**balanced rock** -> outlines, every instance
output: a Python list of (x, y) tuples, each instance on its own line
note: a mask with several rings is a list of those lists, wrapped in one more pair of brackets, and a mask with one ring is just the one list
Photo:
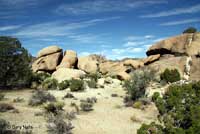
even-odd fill
[(63, 68), (75, 68), (77, 63), (78, 58), (77, 57), (77, 53), (75, 51), (71, 50), (67, 50), (64, 54), (64, 56), (59, 66), (58, 65), (56, 69)]
[(57, 46), (51, 46), (44, 48), (38, 52), (37, 57), (38, 58), (48, 55), (59, 52), (62, 52), (62, 49)]
[(59, 81), (57, 82), (61, 82), (65, 80), (76, 79), (78, 79), (84, 77), (86, 73), (83, 71), (75, 69), (65, 68), (59, 68), (59, 69), (55, 71), (52, 75), (52, 79), (53, 78), (57, 80)]
[(187, 33), (185, 34), (180, 35), (173, 37), (172, 37), (168, 39), (161, 41), (150, 47), (146, 53), (148, 56), (153, 55), (159, 54), (162, 55), (168, 54), (179, 55), (184, 55), (195, 56), (199, 55), (200, 51), (200, 33)]
[(87, 56), (83, 57), (79, 57), (78, 60), (78, 67), (79, 69), (84, 71), (88, 73), (96, 73), (98, 69), (98, 62), (96, 58), (91, 56)]
[(144, 62), (140, 61), (142, 60), (137, 60), (127, 59), (129, 60), (125, 60), (124, 63), (125, 66), (130, 66), (134, 68), (135, 69), (137, 69), (144, 66)]

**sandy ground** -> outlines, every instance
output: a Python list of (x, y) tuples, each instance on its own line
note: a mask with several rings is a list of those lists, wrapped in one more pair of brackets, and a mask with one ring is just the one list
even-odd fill
[[(65, 108), (64, 106), (65, 111), (71, 111), (73, 107), (70, 107), (71, 102), (76, 102), (74, 103), (79, 104), (81, 99), (84, 99), (88, 97), (96, 97), (98, 102), (94, 104), (94, 110), (90, 112), (82, 112), (78, 114), (76, 119), (72, 121), (74, 127), (73, 132), (75, 134), (136, 134), (138, 129), (142, 123), (149, 123), (153, 121), (157, 121), (157, 115), (158, 113), (154, 104), (149, 105), (145, 110), (141, 110), (132, 108), (128, 108), (123, 106), (123, 97), (125, 94), (125, 92), (119, 84), (111, 84), (104, 87), (105, 88), (91, 89), (86, 89), (86, 91), (73, 93), (73, 95), (79, 100), (71, 99), (66, 99), (62, 100), (62, 98), (69, 90), (59, 91), (58, 90), (48, 91), (52, 94), (59, 100), (65, 102)], [(21, 125), (29, 125), (33, 126), (33, 133), (38, 134), (46, 134), (46, 122), (43, 116), (35, 116), (35, 113), (42, 111), (42, 107), (34, 107), (28, 106), (28, 101), (31, 95), (33, 90), (21, 90), (19, 91), (13, 91), (5, 92), (6, 96), (6, 100), (2, 101), (3, 102), (10, 103), (14, 105), (18, 109), (20, 113), (11, 113), (13, 112), (0, 113), (0, 117), (4, 119), (8, 120), (13, 124), (20, 126)], [(26, 99), (21, 103), (14, 103), (13, 99), (18, 97)], [(135, 116), (139, 121), (134, 122), (130, 120), (131, 116)], [(111, 97), (112, 93), (118, 94), (118, 97)]]

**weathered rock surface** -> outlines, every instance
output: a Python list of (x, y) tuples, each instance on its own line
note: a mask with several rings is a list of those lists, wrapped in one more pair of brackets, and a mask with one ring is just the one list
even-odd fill
[(56, 53), (55, 53), (41, 57), (37, 58), (33, 63), (32, 66), (33, 72), (41, 71), (50, 72), (54, 71), (56, 70), (56, 66), (60, 63), (62, 56), (62, 52), (58, 52)]
[(96, 58), (91, 56), (84, 56), (86, 57), (82, 57), (78, 58), (78, 67), (79, 69), (84, 71), (88, 73), (96, 73), (98, 70), (98, 62)]
[(78, 58), (77, 57), (77, 53), (75, 51), (71, 50), (67, 50), (66, 52), (65, 50), (64, 56), (59, 66), (58, 65), (56, 69), (63, 68), (75, 68), (77, 64)]
[(184, 34), (169, 38), (165, 40), (161, 41), (150, 47), (148, 51), (146, 53), (148, 56), (158, 54), (162, 55), (166, 54), (183, 55), (193, 56), (194, 55), (199, 55), (200, 51), (200, 33), (196, 33), (192, 34)]
[(128, 59), (129, 60), (125, 60), (124, 63), (125, 66), (130, 66), (135, 69), (137, 69), (144, 66), (144, 62), (140, 60), (136, 60)]
[(59, 68), (59, 69), (55, 71), (52, 75), (52, 78), (54, 78), (60, 82), (65, 81), (63, 80), (78, 79), (84, 77), (86, 73), (83, 71), (75, 69), (63, 68)]
[(37, 57), (37, 58), (41, 58), (40, 57), (48, 55), (59, 52), (62, 52), (62, 49), (57, 46), (51, 46), (44, 48), (38, 52)]
[(148, 57), (143, 60), (144, 64), (147, 65), (156, 61), (159, 60), (160, 56), (160, 54), (155, 54), (157, 55), (152, 55)]

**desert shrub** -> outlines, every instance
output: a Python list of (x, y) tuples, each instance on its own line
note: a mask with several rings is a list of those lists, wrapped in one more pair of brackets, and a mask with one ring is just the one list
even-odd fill
[(70, 84), (69, 80), (66, 80), (62, 81), (62, 82), (58, 84), (58, 88), (59, 90), (63, 90), (68, 88)]
[(38, 90), (36, 91), (35, 92), (31, 97), (29, 101), (29, 105), (34, 106), (40, 105), (47, 102), (55, 102), (56, 100), (56, 98), (52, 95), (46, 91)]
[(81, 102), (80, 107), (82, 111), (87, 111), (85, 112), (89, 111), (92, 111), (93, 109), (93, 103), (83, 102)]
[(0, 112), (6, 112), (12, 110), (14, 110), (15, 109), (13, 105), (6, 103), (0, 103)]
[(68, 120), (72, 120), (76, 118), (76, 112), (75, 111), (71, 111), (66, 113), (66, 117)]
[(100, 77), (101, 79), (101, 75), (98, 73), (90, 73), (92, 74), (87, 74), (87, 76), (88, 78), (97, 82)]
[(68, 98), (75, 98), (73, 94), (69, 93), (67, 93), (63, 98), (63, 99)]
[(133, 108), (140, 109), (142, 108), (143, 104), (141, 101), (137, 101), (133, 103)]
[(5, 94), (0, 93), (0, 101), (4, 99), (5, 98)]
[(49, 116), (48, 121), (46, 122), (48, 122), (47, 126), (47, 130), (48, 134), (72, 134), (72, 129), (74, 128), (72, 124), (70, 123), (72, 122), (68, 122), (64, 121), (63, 117), (59, 115), (55, 116)]
[(37, 82), (38, 84), (42, 84), (42, 82), (46, 79), (50, 78), (52, 76), (50, 74), (46, 73), (33, 73), (32, 78), (32, 82)]
[(84, 90), (84, 81), (83, 80), (73, 79), (70, 81), (70, 86), (69, 87), (72, 92), (76, 91), (80, 91)]
[(160, 93), (159, 92), (155, 92), (152, 97), (152, 101), (155, 102), (158, 98), (159, 96), (160, 98)]
[(153, 70), (149, 70), (145, 68), (146, 69), (140, 70), (138, 70), (134, 71), (134, 72), (130, 80), (126, 81), (125, 80), (124, 86), (127, 91), (127, 92), (131, 99), (135, 101), (136, 100), (140, 98), (145, 96), (146, 88), (151, 81), (154, 80), (155, 76), (154, 78), (154, 72)]
[(13, 102), (17, 103), (24, 102), (24, 99), (19, 97), (18, 97), (14, 99), (13, 98)]
[(51, 102), (47, 103), (45, 106), (44, 104), (44, 109), (46, 113), (58, 114), (60, 111), (63, 111), (63, 108), (65, 104), (63, 103), (65, 102)]
[(97, 82), (93, 79), (87, 81), (88, 87), (93, 88), (97, 88)]
[(58, 81), (56, 79), (48, 78), (46, 79), (42, 82), (42, 87), (43, 89), (50, 90), (57, 89), (58, 83)]
[(137, 134), (165, 134), (163, 131), (163, 127), (160, 125), (158, 125), (153, 122), (154, 123), (148, 124), (150, 125), (142, 124), (142, 127), (141, 125), (140, 129), (137, 130)]
[(200, 105), (200, 98), (199, 100), (200, 94), (200, 82), (196, 82), (192, 83), (183, 85), (174, 85), (170, 86), (163, 98), (159, 97), (158, 96), (155, 100), (156, 105), (160, 114), (160, 118), (164, 125), (163, 132), (165, 134), (195, 134), (199, 133), (200, 125), (199, 126), (200, 118), (200, 108), (199, 103)]
[(161, 80), (165, 80), (167, 82), (172, 82), (170, 83), (178, 81), (181, 79), (179, 71), (176, 69), (168, 70), (170, 69), (164, 69), (166, 70), (162, 73), (160, 75)]
[(130, 117), (130, 120), (133, 122), (141, 122), (141, 120), (134, 115)]
[(182, 32), (185, 33), (196, 33), (197, 31), (197, 29), (193, 27), (190, 27), (186, 29)]

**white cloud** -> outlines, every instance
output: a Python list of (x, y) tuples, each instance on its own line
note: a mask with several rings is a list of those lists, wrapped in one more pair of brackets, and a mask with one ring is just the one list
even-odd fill
[(90, 52), (82, 52), (78, 54), (81, 56), (87, 56), (91, 54)]
[(118, 11), (125, 11), (140, 7), (151, 5), (160, 4), (164, 4), (168, 2), (165, 0), (122, 0), (124, 1), (120, 0), (94, 0), (92, 1), (88, 1), (78, 2), (70, 4), (63, 4), (59, 6), (56, 10), (56, 12), (63, 14), (89, 14), (105, 12)]
[(18, 29), (23, 25), (8, 25), (10, 26), (6, 26), (0, 27), (0, 31), (8, 31)]
[(193, 6), (181, 8), (176, 8), (171, 10), (159, 12), (157, 13), (149, 14), (141, 16), (143, 18), (152, 18), (163, 17), (176, 15), (185, 14), (190, 14), (200, 12), (200, 4), (198, 4)]
[(141, 36), (137, 36), (131, 35), (133, 36), (129, 36), (125, 38), (125, 40), (130, 41), (144, 40), (156, 38), (155, 37), (154, 35), (147, 35)]
[(200, 19), (187, 19), (185, 20), (173, 21), (160, 24), (162, 26), (171, 26), (184, 24), (188, 24), (193, 23), (200, 22)]
[(145, 50), (141, 47), (139, 48), (140, 47), (136, 48), (127, 48), (129, 52), (138, 53), (139, 53)]

